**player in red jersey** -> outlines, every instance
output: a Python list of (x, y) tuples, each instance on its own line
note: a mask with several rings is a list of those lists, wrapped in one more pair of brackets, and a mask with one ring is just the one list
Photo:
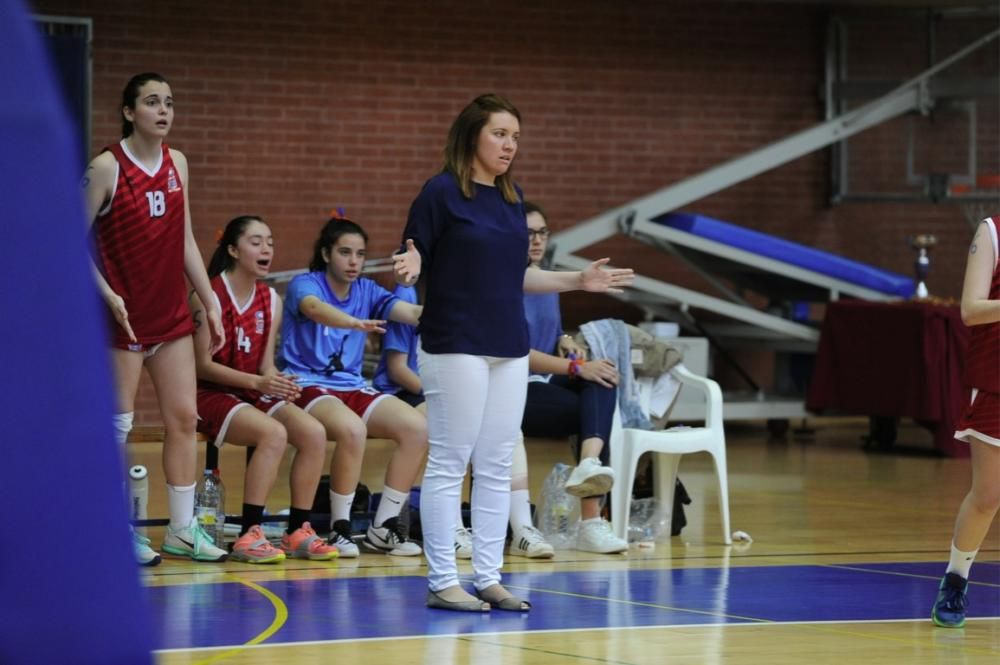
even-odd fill
[[(260, 280), (268, 275), (273, 255), (273, 238), (269, 227), (257, 216), (240, 216), (228, 222), (209, 264), (214, 300), (222, 313), (227, 342), (218, 352), (211, 353), (209, 331), (200, 324), (205, 308), (199, 296), (192, 294), (191, 306), (196, 324), (195, 343), (199, 386), (198, 395), (199, 429), (218, 446), (225, 442), (256, 448), (246, 470), (241, 534), (234, 545), (230, 558), (251, 563), (270, 563), (287, 557), (329, 561), (338, 555), (338, 549), (317, 536), (307, 521), (325, 461), (326, 433), (322, 424), (293, 403), (302, 393), (294, 377), (276, 371), (274, 351), (282, 314), (281, 296)], [(297, 448), (290, 474), (291, 508), (288, 527), (279, 550), (268, 543), (260, 527), (266, 497), (274, 483), (287, 442)], [(378, 321), (359, 321), (343, 313), (343, 326), (367, 330), (380, 330)]]
[[(223, 346), (224, 333), (207, 274), (192, 233), (189, 205), (185, 193), (189, 184), (186, 156), (163, 143), (175, 118), (170, 84), (159, 74), (145, 73), (133, 77), (124, 88), (122, 100), (123, 138), (119, 143), (108, 147), (89, 164), (82, 182), (88, 223), (92, 223), (96, 242), (96, 280), (113, 318), (112, 361), (116, 379), (119, 410), (114, 422), (118, 442), (123, 445), (132, 424), (135, 397), (143, 365), (147, 368), (157, 393), (164, 426), (163, 465), (167, 483), (170, 520), (164, 542), (164, 551), (202, 561), (223, 561), (227, 553), (215, 547), (193, 518), (196, 471), (196, 383), (192, 320), (187, 304), (185, 275), (200, 297), (211, 303), (205, 312), (214, 350)], [(135, 554), (141, 565), (155, 565), (161, 559), (143, 536), (135, 535)]]
[(965, 376), (966, 387), (971, 389), (971, 398), (957, 426), (956, 438), (970, 443), (972, 473), (972, 485), (960, 507), (955, 523), (950, 559), (932, 611), (932, 619), (937, 626), (960, 628), (965, 622), (968, 581), (971, 566), (1000, 506), (1000, 254), (998, 243), (997, 217), (983, 219), (977, 229), (970, 248), (962, 292), (961, 311), (963, 322), (971, 328)]

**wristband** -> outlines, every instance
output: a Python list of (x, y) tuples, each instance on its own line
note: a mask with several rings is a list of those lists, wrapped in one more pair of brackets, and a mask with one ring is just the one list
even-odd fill
[(568, 370), (568, 374), (571, 378), (579, 376), (580, 368), (583, 364), (583, 360), (578, 358), (572, 358), (569, 362)]

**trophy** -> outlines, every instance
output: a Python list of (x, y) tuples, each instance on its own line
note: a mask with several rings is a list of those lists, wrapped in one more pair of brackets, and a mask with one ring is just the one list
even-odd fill
[(910, 238), (909, 243), (918, 253), (914, 266), (918, 283), (916, 288), (915, 297), (919, 299), (929, 298), (929, 294), (925, 282), (930, 267), (929, 251), (937, 242), (936, 236), (929, 234), (922, 234)]

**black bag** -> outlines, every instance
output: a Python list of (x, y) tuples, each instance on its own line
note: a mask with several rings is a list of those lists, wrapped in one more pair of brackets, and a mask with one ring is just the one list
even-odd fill
[(674, 494), (671, 527), (671, 536), (679, 535), (684, 527), (687, 523), (684, 507), (686, 505), (690, 505), (692, 501), (680, 479), (676, 477)]

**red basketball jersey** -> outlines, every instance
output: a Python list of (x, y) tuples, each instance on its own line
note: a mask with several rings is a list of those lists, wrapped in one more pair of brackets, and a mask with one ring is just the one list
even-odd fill
[[(185, 222), (185, 199), (180, 175), (173, 163), (167, 145), (163, 144), (161, 162), (151, 173), (127, 152), (124, 141), (107, 147), (117, 161), (117, 177), (110, 201), (100, 213), (95, 224), (95, 237), (100, 268), (111, 288), (124, 299), (129, 321), (140, 345), (150, 345), (190, 335), (194, 328), (188, 304), (184, 268)], [(130, 342), (124, 330), (112, 320), (115, 347), (129, 348)]]
[[(225, 345), (212, 358), (216, 362), (246, 373), (258, 374), (263, 360), (266, 344), (271, 327), (273, 301), (271, 288), (262, 282), (257, 281), (252, 298), (246, 303), (237, 303), (227, 281), (223, 275), (218, 275), (210, 281), (219, 303), (222, 321), (226, 337)], [(202, 381), (198, 386), (203, 389), (218, 390), (240, 395), (251, 402), (256, 395), (253, 391), (241, 391), (225, 386), (221, 386)]]
[[(967, 359), (965, 382), (967, 386), (996, 394), (1000, 393), (1000, 322), (970, 326), (970, 338)], [(1000, 261), (995, 262), (988, 298), (992, 300), (1000, 300)], [(992, 243), (994, 257), (998, 257), (997, 229), (994, 219), (986, 218), (989, 235), (988, 242)]]

